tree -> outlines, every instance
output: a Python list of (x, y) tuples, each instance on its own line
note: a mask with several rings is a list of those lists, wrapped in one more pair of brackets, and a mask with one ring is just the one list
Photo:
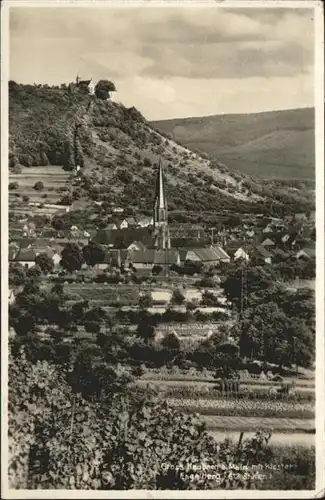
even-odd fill
[(80, 270), (84, 262), (82, 251), (78, 244), (74, 243), (68, 243), (62, 251), (61, 254), (61, 258), (60, 265), (69, 272), (74, 272), (72, 271)]
[(192, 300), (193, 301), (190, 301), (186, 302), (186, 310), (189, 312), (193, 312), (196, 308), (197, 310), (198, 305), (197, 302)]
[(132, 183), (133, 179), (133, 176), (131, 172), (129, 172), (125, 167), (123, 168), (119, 168), (116, 170), (116, 174), (117, 178), (123, 182), (123, 183), (128, 184)]
[(59, 231), (63, 229), (66, 225), (65, 221), (60, 217), (56, 216), (52, 219), (51, 223), (52, 227), (56, 230)]
[(16, 333), (19, 337), (23, 337), (27, 335), (33, 331), (36, 325), (36, 316), (27, 310), (21, 309), (15, 304), (9, 308), (9, 323), (14, 329)]
[(152, 297), (150, 293), (144, 293), (146, 294), (140, 295), (139, 300), (139, 305), (140, 309), (144, 310), (149, 308), (152, 307), (153, 301), (152, 302)]
[(161, 274), (162, 270), (163, 272), (163, 267), (159, 265), (154, 265), (152, 269), (152, 273), (153, 275), (157, 275)]
[(212, 293), (206, 290), (205, 290), (203, 294), (202, 295), (201, 304), (207, 306), (214, 307), (218, 305), (218, 297), (216, 296)]
[(44, 252), (37, 255), (35, 261), (36, 265), (38, 265), (44, 274), (48, 274), (53, 271), (54, 265), (53, 259), (47, 255), (48, 254)]
[(26, 272), (26, 276), (30, 281), (35, 283), (39, 282), (42, 272), (41, 268), (36, 264), (28, 269)]
[(139, 323), (137, 329), (137, 336), (143, 340), (148, 343), (149, 342), (153, 340), (155, 336), (155, 329), (153, 325), (149, 323), (147, 319), (141, 319)]
[(105, 100), (109, 98), (110, 96), (110, 92), (115, 91), (116, 91), (116, 88), (114, 83), (108, 80), (99, 80), (96, 85), (95, 88), (95, 94), (97, 98)]
[(100, 263), (104, 261), (105, 255), (105, 251), (101, 245), (94, 242), (90, 242), (88, 245), (83, 248), (83, 257), (87, 265), (93, 266)]
[(17, 262), (18, 263), (10, 263), (9, 266), (9, 285), (12, 286), (19, 286), (24, 284), (26, 280), (26, 270), (23, 266), (22, 264)]
[(179, 339), (176, 334), (172, 333), (168, 333), (162, 340), (161, 343), (162, 347), (167, 350), (172, 352), (177, 351), (180, 349), (180, 343)]
[[(106, 314), (105, 310), (100, 307), (94, 307), (90, 309), (86, 311), (85, 311), (83, 316), (82, 321), (85, 326), (86, 331), (92, 333), (99, 333), (102, 325), (106, 319)], [(79, 319), (80, 321), (80, 316)]]
[(171, 303), (175, 305), (182, 305), (185, 300), (185, 298), (181, 291), (179, 289), (175, 289), (173, 292), (171, 300)]
[(42, 181), (37, 181), (34, 185), (34, 189), (38, 191), (40, 191), (44, 189), (44, 185)]
[(19, 188), (19, 183), (17, 182), (10, 182), (8, 186), (9, 190), (15, 190)]
[(64, 195), (58, 203), (61, 205), (68, 206), (72, 204), (73, 200), (71, 195)]

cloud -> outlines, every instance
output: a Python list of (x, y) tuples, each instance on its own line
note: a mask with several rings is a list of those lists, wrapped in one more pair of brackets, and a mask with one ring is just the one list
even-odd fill
[[(191, 78), (231, 78), (255, 76), (270, 76), (274, 70), (274, 76), (288, 75), (308, 71), (312, 63), (313, 51), (313, 25), (309, 9), (245, 9), (191, 8), (69, 9), (14, 9), (11, 18), (11, 30), (13, 38), (28, 39), (64, 39), (68, 48), (71, 40), (79, 41), (79, 49), (87, 61), (94, 61), (94, 66), (111, 69), (112, 77), (133, 75), (135, 70), (141, 76), (164, 77), (176, 76)], [(255, 48), (248, 48), (246, 44), (255, 44)], [(270, 49), (270, 43), (277, 47)]]
[[(111, 78), (121, 90), (121, 98), (147, 111), (148, 116), (156, 118), (167, 113), (181, 114), (205, 114), (208, 108), (204, 101), (210, 102), (212, 107), (209, 113), (246, 108), (241, 99), (255, 101), (259, 107), (282, 107), (288, 101), (288, 107), (312, 102), (313, 60), (314, 49), (313, 9), (263, 8), (246, 8), (150, 7), (131, 8), (96, 7), (11, 8), (10, 23), (10, 71), (12, 79), (24, 82), (60, 83), (70, 81), (79, 73), (82, 77)], [(302, 91), (289, 93), (290, 83), (291, 87)], [(167, 111), (166, 103), (172, 106)]]

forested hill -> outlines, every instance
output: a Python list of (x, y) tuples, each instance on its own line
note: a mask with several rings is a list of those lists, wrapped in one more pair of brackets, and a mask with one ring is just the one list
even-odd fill
[(74, 194), (75, 198), (132, 206), (142, 211), (151, 210), (156, 167), (160, 158), (164, 163), (169, 206), (169, 210), (214, 211), (230, 210), (241, 212), (249, 210), (280, 213), (284, 210), (301, 211), (311, 203), (304, 191), (305, 186), (282, 186), (278, 184), (266, 183), (238, 172), (230, 172), (227, 166), (217, 160), (210, 161), (206, 155), (198, 155), (153, 129), (137, 109), (125, 107), (108, 99), (89, 95), (77, 88), (65, 85), (54, 87), (35, 85), (23, 85), (9, 82), (9, 169), (18, 172), (21, 166), (61, 165), (65, 170), (73, 170), (77, 162), (82, 165), (83, 181)]
[(284, 110), (251, 114), (230, 114), (169, 120), (153, 122), (154, 127), (158, 130), (172, 135), (175, 139), (191, 149), (206, 153), (212, 158), (216, 158), (226, 163), (230, 169), (237, 169), (246, 174), (269, 178), (274, 177), (288, 179), (313, 179), (315, 174), (314, 133), (314, 108), (304, 108), (300, 109)]

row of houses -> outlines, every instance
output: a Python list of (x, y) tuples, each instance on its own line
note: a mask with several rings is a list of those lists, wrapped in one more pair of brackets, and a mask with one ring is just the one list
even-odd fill
[[(151, 269), (155, 266), (159, 266), (167, 268), (173, 265), (180, 266), (189, 261), (199, 263), (206, 267), (216, 267), (222, 263), (225, 264), (235, 261), (242, 260), (252, 262), (256, 264), (271, 264), (275, 254), (261, 245), (249, 245), (241, 246), (232, 250), (226, 250), (219, 246), (213, 245), (203, 247), (183, 248), (172, 248), (165, 250), (156, 250), (146, 246), (142, 241), (132, 241), (127, 248), (111, 248), (104, 244), (105, 252), (103, 261), (96, 266), (100, 269), (104, 269), (110, 266), (114, 265), (119, 267), (131, 264), (136, 269)], [(9, 262), (19, 262), (27, 267), (32, 267), (35, 263), (37, 255), (41, 253), (46, 253), (53, 261), (55, 267), (58, 267), (61, 259), (61, 253), (64, 247), (56, 242), (52, 245), (47, 245), (44, 243), (36, 245), (32, 243), (20, 249), (17, 245), (10, 245), (9, 250)], [(299, 250), (292, 255), (297, 259), (310, 259), (315, 258), (315, 249), (311, 247)]]

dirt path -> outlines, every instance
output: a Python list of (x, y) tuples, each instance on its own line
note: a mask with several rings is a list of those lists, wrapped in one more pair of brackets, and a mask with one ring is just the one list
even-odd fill
[[(166, 386), (182, 386), (211, 387), (216, 381), (207, 379), (206, 381), (200, 380), (195, 381), (189, 380), (173, 380), (151, 379), (141, 379), (137, 381), (142, 385), (149, 383), (154, 384)], [(243, 388), (249, 388), (258, 390), (261, 389), (266, 389), (271, 388), (272, 384), (255, 383), (253, 384), (241, 382), (240, 387)], [(309, 391), (309, 392), (314, 390), (314, 381), (310, 381), (304, 380), (302, 383), (298, 380), (296, 387), (301, 391)]]
[(225, 416), (221, 416), (201, 415), (201, 419), (205, 422), (208, 428), (212, 430), (220, 429), (227, 432), (238, 430), (246, 431), (253, 431), (259, 428), (264, 428), (273, 429), (279, 431), (288, 431), (288, 433), (293, 432), (310, 431), (315, 428), (315, 419), (304, 419), (271, 417), (267, 418), (263, 417), (247, 417)]
[[(270, 440), (270, 445), (283, 446), (301, 446), (310, 447), (315, 446), (315, 435), (311, 434), (297, 433), (274, 433)], [(240, 432), (229, 431), (219, 431), (213, 430), (208, 433), (213, 436), (217, 441), (222, 441), (227, 438), (231, 439), (238, 442), (240, 434)], [(254, 432), (248, 432), (243, 434), (244, 439), (246, 439), (254, 436)]]

